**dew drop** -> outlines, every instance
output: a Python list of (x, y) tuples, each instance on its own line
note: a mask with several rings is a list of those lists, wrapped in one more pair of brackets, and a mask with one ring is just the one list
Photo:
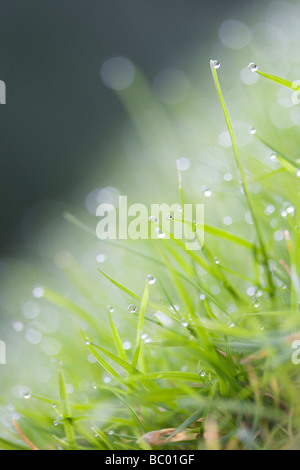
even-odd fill
[(150, 274), (147, 276), (148, 284), (151, 285), (155, 284), (156, 280), (157, 279)]
[(151, 215), (148, 220), (150, 221), (148, 222), (152, 222), (156, 224), (158, 223), (158, 220), (155, 216)]
[(221, 65), (219, 61), (217, 60), (212, 60), (212, 65), (215, 69), (219, 69)]
[(109, 431), (108, 435), (109, 434), (110, 435), (114, 435), (114, 431), (113, 430)]
[(248, 66), (251, 72), (256, 72), (258, 71), (258, 67), (257, 64), (256, 64), (253, 62), (251, 62)]
[(201, 293), (199, 296), (199, 299), (202, 301), (204, 301), (206, 298), (205, 294)]
[(300, 178), (300, 170), (297, 170), (296, 175), (296, 176)]
[(174, 219), (173, 215), (169, 214), (167, 214), (166, 217), (167, 220), (173, 220)]
[(197, 373), (199, 373), (200, 377), (205, 377), (206, 373), (202, 370), (201, 370)]
[(210, 189), (206, 188), (203, 193), (206, 198), (207, 196), (207, 198), (212, 196), (212, 191)]
[(158, 226), (155, 230), (155, 232), (158, 238), (161, 239), (165, 238), (166, 236), (166, 235)]
[(129, 309), (130, 313), (136, 313), (137, 309), (137, 307), (135, 305), (131, 304), (128, 306), (128, 311)]
[(108, 312), (111, 313), (115, 312), (114, 311), (114, 307), (110, 305), (106, 308), (108, 308)]
[(52, 408), (56, 408), (56, 406), (57, 406), (55, 402), (52, 402), (51, 405)]
[(258, 308), (260, 305), (258, 298), (257, 300), (256, 298), (253, 302), (253, 306), (256, 308)]
[(213, 261), (214, 261), (215, 264), (219, 265), (220, 263), (220, 259), (218, 257), (214, 257)]
[(257, 131), (256, 132), (256, 128), (252, 127), (249, 129), (249, 131), (251, 135), (255, 135)]
[(181, 324), (184, 328), (188, 327), (188, 322), (186, 320), (182, 320), (181, 323)]
[(229, 328), (234, 328), (235, 327), (235, 323), (233, 321), (229, 326)]
[(58, 426), (58, 421), (55, 421), (53, 422), (54, 426)]
[(277, 155), (275, 154), (271, 154), (270, 157), (269, 157), (272, 162), (277, 162)]
[(31, 398), (31, 394), (29, 392), (25, 392), (23, 396), (24, 399), (30, 399)]

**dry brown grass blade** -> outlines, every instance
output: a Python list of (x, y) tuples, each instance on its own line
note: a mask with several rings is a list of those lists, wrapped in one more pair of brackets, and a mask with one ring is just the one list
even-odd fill
[(182, 431), (177, 433), (173, 436), (169, 438), (176, 429), (177, 428), (166, 428), (160, 430), (152, 431), (147, 433), (142, 437), (148, 444), (153, 445), (161, 445), (166, 443), (166, 439), (168, 439), (168, 443), (180, 442), (196, 440), (198, 439), (198, 435), (191, 429), (186, 429)]
[(13, 418), (13, 423), (16, 430), (19, 435), (22, 439), (31, 449), (32, 450), (39, 450), (22, 432), (16, 420), (14, 419)]

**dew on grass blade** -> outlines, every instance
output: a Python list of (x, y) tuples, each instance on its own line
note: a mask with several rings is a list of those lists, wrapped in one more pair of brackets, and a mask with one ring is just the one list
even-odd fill
[(200, 377), (205, 377), (206, 373), (202, 370), (201, 369), (198, 373)]
[(56, 408), (56, 406), (57, 406), (55, 402), (52, 402), (51, 405), (52, 408)]
[(251, 135), (255, 135), (257, 131), (256, 132), (256, 128), (252, 127), (250, 127), (249, 131)]
[(258, 299), (254, 299), (253, 304), (254, 307), (257, 308), (260, 306), (259, 300)]
[(150, 274), (147, 276), (148, 284), (150, 285), (154, 285), (156, 281), (156, 278)]
[(216, 265), (219, 265), (220, 263), (220, 259), (218, 257), (214, 257), (214, 259), (213, 260)]
[(258, 71), (258, 67), (257, 64), (254, 63), (254, 62), (250, 62), (248, 66), (251, 72), (256, 72)]
[(166, 235), (158, 226), (155, 230), (155, 231), (157, 238), (162, 239), (166, 237)]
[(212, 66), (216, 69), (219, 69), (221, 65), (219, 61), (217, 60), (212, 60), (211, 62)]
[(182, 320), (181, 323), (181, 324), (184, 328), (188, 327), (188, 322), (186, 320)]
[(114, 307), (110, 305), (107, 307), (109, 313), (113, 313), (114, 311)]
[(154, 216), (152, 215), (148, 218), (149, 222), (152, 222), (156, 224), (158, 223), (158, 219)]
[(128, 306), (128, 311), (129, 309), (130, 313), (136, 313), (137, 309), (137, 307), (135, 305), (131, 304)]
[(28, 392), (26, 392), (23, 394), (23, 398), (27, 400), (31, 398), (31, 394)]
[(212, 192), (209, 188), (205, 188), (203, 193), (205, 197), (209, 198), (210, 197), (212, 196)]

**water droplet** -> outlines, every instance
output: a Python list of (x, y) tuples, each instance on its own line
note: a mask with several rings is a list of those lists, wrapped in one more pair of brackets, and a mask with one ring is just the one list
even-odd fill
[(217, 60), (212, 60), (212, 65), (215, 69), (219, 69), (221, 65), (219, 61)]
[(151, 343), (152, 339), (150, 338), (146, 338), (144, 341), (145, 344), (147, 344)]
[(188, 327), (188, 322), (186, 320), (182, 320), (181, 323), (181, 324), (184, 328)]
[(296, 175), (296, 176), (300, 178), (300, 170), (297, 170)]
[(200, 377), (205, 377), (206, 373), (202, 370), (201, 370), (197, 373), (199, 373)]
[(89, 339), (87, 339), (86, 338), (85, 343), (87, 346), (91, 344), (90, 343)]
[(125, 350), (130, 350), (131, 348), (131, 343), (129, 341), (125, 341), (123, 344), (124, 351)]
[(251, 62), (248, 66), (252, 73), (253, 72), (257, 72), (258, 68), (258, 66), (253, 62)]
[(155, 284), (156, 280), (157, 279), (150, 274), (147, 276), (148, 284), (151, 285)]
[(253, 304), (254, 307), (257, 308), (260, 306), (259, 300), (258, 299), (254, 299)]
[(179, 213), (182, 213), (183, 212), (183, 208), (180, 206), (179, 205), (177, 209)]
[(155, 232), (158, 238), (161, 239), (165, 238), (166, 236), (166, 235), (158, 226), (155, 230)]
[(220, 263), (220, 259), (218, 257), (214, 257), (213, 261), (214, 261), (215, 264), (219, 265)]
[(256, 128), (252, 127), (249, 129), (249, 131), (251, 135), (255, 135), (257, 131), (256, 132)]
[(204, 301), (206, 298), (205, 294), (201, 293), (199, 296), (200, 300)]
[(233, 321), (231, 324), (230, 322), (229, 328), (234, 328), (235, 327), (235, 323)]
[(57, 406), (55, 402), (52, 402), (51, 405), (52, 408), (56, 408), (56, 406)]
[(23, 398), (26, 399), (30, 399), (31, 398), (31, 394), (29, 392), (25, 392), (23, 395)]
[(53, 422), (54, 426), (58, 426), (58, 421), (55, 421)]
[(148, 220), (150, 221), (148, 222), (152, 222), (156, 224), (158, 223), (158, 220), (155, 216), (151, 215)]
[(110, 430), (108, 434), (110, 435), (114, 435), (114, 431), (112, 430)]
[(115, 312), (114, 311), (114, 307), (110, 305), (106, 308), (108, 308), (108, 312), (111, 313)]
[(94, 382), (92, 385), (92, 388), (95, 390), (97, 390), (97, 386)]
[(270, 158), (271, 161), (276, 162), (277, 162), (277, 155), (275, 154), (271, 154), (269, 158)]
[(173, 215), (169, 214), (167, 214), (166, 217), (167, 220), (173, 220), (174, 219)]
[(128, 306), (128, 311), (129, 309), (130, 313), (136, 313), (137, 309), (137, 307), (135, 305), (131, 304)]
[(287, 207), (286, 211), (289, 215), (294, 216), (295, 214), (295, 208), (294, 206), (291, 206)]
[(145, 333), (142, 332), (140, 336), (142, 340), (146, 340), (148, 336), (148, 335), (149, 334)]
[(210, 189), (206, 188), (203, 193), (205, 197), (211, 197), (212, 195), (212, 191)]

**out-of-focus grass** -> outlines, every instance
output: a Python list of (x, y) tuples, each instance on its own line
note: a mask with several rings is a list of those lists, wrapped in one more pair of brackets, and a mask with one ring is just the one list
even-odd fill
[[(120, 189), (132, 202), (205, 203), (205, 244), (201, 251), (185, 251), (183, 242), (171, 239), (99, 242), (96, 237), (95, 217), (78, 208), (67, 208), (62, 218), (42, 231), (33, 243), (42, 257), (21, 262), (9, 260), (4, 267), (2, 306), (4, 319), (0, 337), (7, 342), (8, 364), (1, 367), (1, 448), (30, 448), (22, 436), (41, 449), (216, 449), (274, 449), (299, 448), (299, 366), (292, 363), (292, 343), (299, 335), (299, 236), (299, 180), (297, 105), (292, 103), (292, 79), (279, 79), (278, 63), (262, 60), (262, 50), (257, 48), (257, 58), (251, 49), (247, 61), (260, 58), (258, 73), (265, 78), (250, 86), (241, 84), (236, 72), (241, 61), (239, 54), (233, 59), (225, 50), (221, 68), (211, 67), (218, 93), (213, 90), (213, 80), (205, 85), (191, 84), (188, 97), (177, 105), (163, 106), (153, 99), (152, 92), (140, 73), (136, 72), (135, 85), (117, 93), (132, 118), (123, 135), (126, 167)], [(177, 160), (184, 157), (189, 161), (189, 169), (181, 169), (182, 190), (178, 191)], [(300, 72), (297, 61), (290, 61), (284, 76)], [(290, 125), (286, 114), (288, 108), (295, 123)], [(272, 65), (272, 74), (261, 73), (260, 66), (266, 70)], [(286, 104), (278, 116), (278, 100)], [(249, 78), (258, 75), (248, 70)], [(291, 94), (283, 96), (279, 89)]]

